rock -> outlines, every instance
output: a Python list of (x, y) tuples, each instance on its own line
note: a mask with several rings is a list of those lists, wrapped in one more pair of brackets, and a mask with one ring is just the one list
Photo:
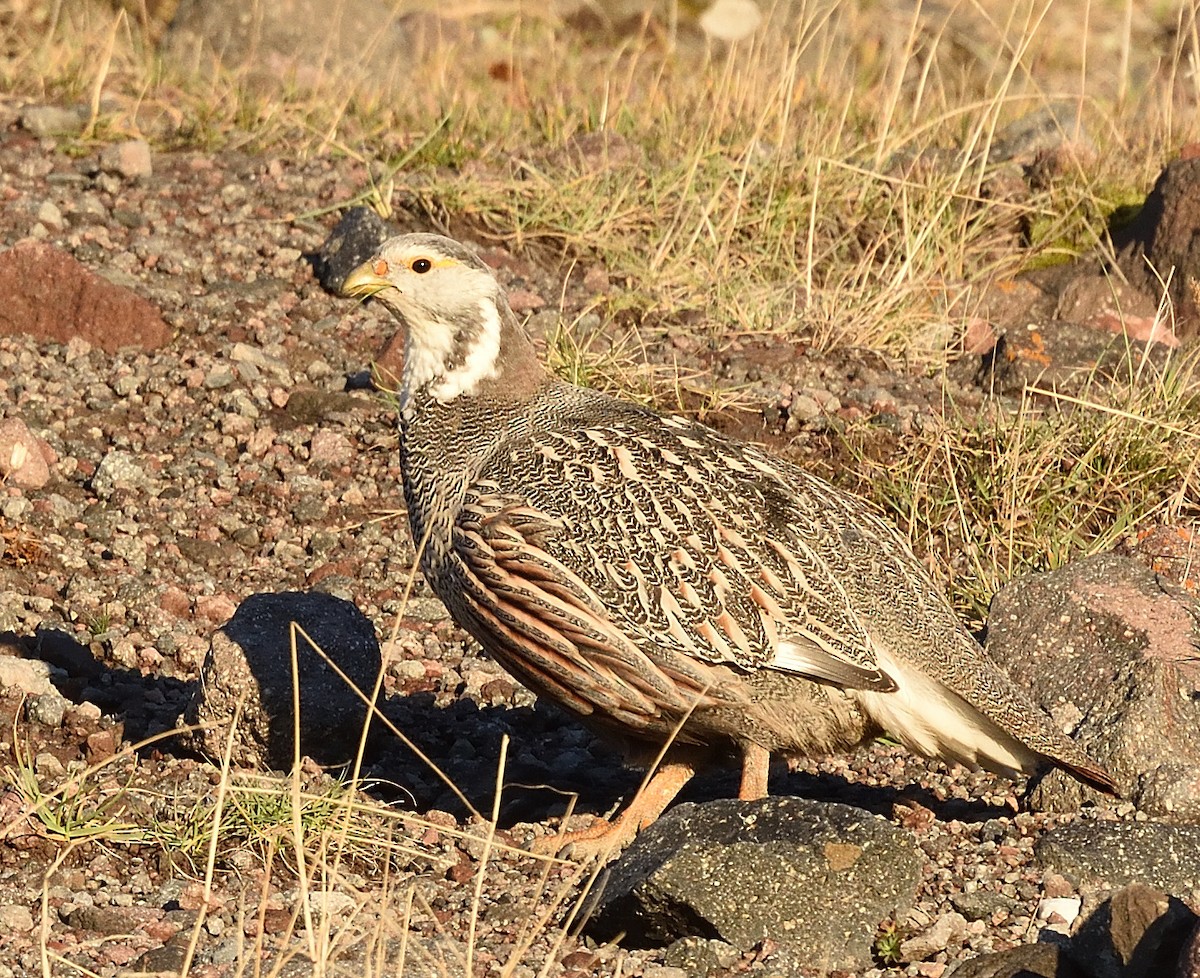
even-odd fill
[(25, 710), (27, 719), (51, 728), (58, 728), (62, 723), (66, 713), (67, 701), (58, 692), (44, 693), (34, 696), (27, 701)]
[(1154, 573), (1158, 579), (1168, 581), (1193, 593), (1200, 593), (1200, 567), (1196, 566), (1195, 554), (1200, 545), (1200, 524), (1193, 526), (1167, 524), (1147, 527), (1139, 531), (1135, 537), (1127, 538), (1118, 546), (1117, 551), (1136, 559)]
[(282, 412), (288, 420), (298, 425), (316, 425), (328, 418), (343, 412), (352, 412), (359, 403), (354, 397), (342, 392), (331, 392), (300, 388), (290, 393)]
[(321, 246), (311, 257), (314, 273), (324, 289), (332, 294), (340, 295), (342, 284), (351, 271), (371, 257), (382, 242), (399, 231), (384, 222), (373, 209), (365, 207), (354, 207), (347, 210)]
[[(310, 908), (321, 919), (351, 914), (359, 904), (348, 894), (334, 890), (320, 889), (308, 891), (307, 897)], [(299, 894), (289, 894), (289, 902), (298, 902)]]
[(519, 316), (532, 311), (545, 307), (546, 303), (545, 299), (530, 289), (513, 288), (508, 290), (508, 296), (511, 310)]
[(822, 415), (822, 409), (818, 402), (812, 397), (806, 394), (798, 394), (793, 397), (788, 409), (788, 419), (795, 418), (801, 423), (811, 422)]
[(100, 154), (100, 168), (102, 172), (113, 173), (127, 180), (133, 180), (149, 177), (152, 173), (152, 157), (149, 143), (141, 139), (132, 139), (105, 147)]
[(353, 446), (348, 438), (343, 434), (320, 427), (313, 434), (311, 442), (309, 459), (312, 464), (320, 469), (333, 468), (349, 464), (354, 454)]
[[(1158, 316), (1156, 299), (1130, 284), (1114, 279), (1111, 270), (1095, 271), (1077, 269), (1075, 274), (1063, 282), (1058, 297), (1056, 315), (1067, 323), (1076, 323), (1117, 335), (1123, 344), (1130, 340), (1151, 345), (1162, 344), (1168, 347), (1178, 347), (1179, 341), (1168, 320)], [(1097, 357), (1098, 362), (1105, 358)]]
[(202, 382), (205, 389), (212, 390), (218, 390), (232, 385), (237, 379), (234, 371), (223, 363), (218, 364), (208, 371)]
[(1056, 917), (1069, 927), (1079, 917), (1082, 903), (1081, 897), (1046, 897), (1039, 901), (1034, 918), (1039, 921), (1051, 921)]
[(134, 961), (134, 972), (140, 975), (145, 975), (149, 978), (175, 978), (182, 973), (190, 957), (186, 942), (174, 940), (160, 947), (149, 949)]
[(1164, 168), (1136, 217), (1126, 226), (1114, 232), (1112, 236), (1119, 266), (1130, 283), (1153, 298), (1162, 294), (1162, 282), (1170, 281), (1169, 292), (1174, 305), (1177, 337), (1182, 341), (1200, 335), (1200, 158), (1174, 160)]
[(0, 906), (0, 933), (13, 935), (30, 933), (34, 926), (34, 919), (32, 913), (27, 907), (19, 905)]
[(923, 961), (937, 953), (962, 944), (968, 933), (966, 918), (961, 914), (956, 912), (944, 913), (926, 930), (903, 941), (900, 947), (900, 956), (902, 961), (909, 962)]
[(732, 968), (742, 957), (742, 952), (737, 948), (723, 941), (694, 937), (686, 937), (674, 942), (665, 951), (663, 957), (665, 965), (682, 969), (687, 975), (706, 975), (713, 971)]
[(22, 659), (5, 656), (0, 656), (0, 689), (12, 689), (31, 696), (39, 696), (43, 695), (58, 696), (57, 690), (51, 681), (51, 667), (45, 662), (34, 659)]
[(49, 481), (50, 471), (43, 448), (45, 442), (33, 434), (20, 418), (12, 417), (0, 421), (0, 480), (22, 489), (40, 489)]
[(1135, 883), (1116, 892), (1085, 921), (1070, 946), (1070, 954), (1096, 978), (1155, 978), (1171, 975), (1189, 937), (1199, 918), (1180, 900), (1150, 886)]
[(261, 370), (272, 373), (279, 377), (290, 377), (290, 372), (286, 362), (265, 352), (261, 348), (244, 343), (234, 343), (228, 354), (231, 362), (252, 364)]
[(1138, 883), (1148, 884), (1172, 893), (1187, 893), (1200, 888), (1200, 825), (1175, 825), (1153, 822), (1118, 823), (1077, 820), (1047, 833), (1035, 843), (1035, 856), (1043, 867), (1082, 880), (1098, 880), (1116, 886)]
[(69, 926), (82, 930), (107, 935), (117, 935), (131, 933), (139, 922), (128, 909), (116, 907), (81, 906), (69, 912), (66, 919)]
[(42, 342), (66, 343), (77, 336), (109, 353), (132, 346), (155, 350), (170, 340), (170, 331), (156, 308), (143, 298), (94, 274), (66, 252), (49, 245), (26, 240), (0, 254), (0, 294), (6, 298), (0, 306), (0, 334), (11, 335), (27, 334)]
[(1032, 163), (1039, 154), (1061, 153), (1067, 148), (1081, 149), (1090, 153), (1094, 152), (1094, 145), (1084, 126), (1078, 100), (1064, 100), (1050, 103), (1013, 121), (997, 132), (989, 148), (989, 163), (1013, 161)]
[(134, 456), (122, 450), (109, 451), (97, 467), (91, 482), (91, 488), (100, 499), (108, 499), (119, 489), (126, 489), (146, 493), (151, 487), (151, 481)]
[(61, 210), (53, 201), (45, 200), (38, 207), (36, 215), (38, 222), (53, 230), (61, 230), (66, 224)]
[[(194, 747), (215, 758), (223, 757), (230, 724), (240, 707), (240, 720), (234, 736), (234, 761), (245, 766), (289, 770), (294, 759), (291, 623), (295, 621), (364, 694), (369, 695), (382, 664), (374, 627), (352, 603), (324, 593), (285, 592), (253, 595), (243, 601), (231, 619), (213, 635), (197, 689), (183, 716), (184, 723), (209, 725), (191, 736)], [(300, 706), (300, 754), (323, 764), (342, 764), (355, 756), (367, 714), (365, 704), (297, 630), (296, 645)]]
[(770, 798), (751, 803), (730, 800), (678, 805), (643, 832), (609, 872), (589, 926), (600, 937), (625, 932), (627, 942), (646, 945), (667, 944), (689, 935), (720, 939), (745, 951), (767, 938), (788, 946), (798, 961), (812, 967), (851, 968), (868, 965), (879, 921), (910, 906), (920, 879), (922, 862), (912, 836), (882, 819), (845, 805), (816, 803), (794, 798)]
[(85, 742), (85, 756), (92, 764), (110, 757), (115, 754), (117, 747), (117, 739), (112, 730), (100, 730), (87, 735)]
[(1087, 971), (1080, 968), (1068, 955), (1064, 949), (1054, 944), (1039, 943), (1025, 945), (964, 961), (947, 973), (946, 978), (1091, 978)]
[(998, 893), (980, 890), (972, 893), (956, 893), (951, 895), (951, 905), (969, 921), (990, 919), (997, 913), (1012, 913), (1017, 901)]
[(23, 128), (41, 138), (59, 136), (78, 136), (83, 132), (89, 117), (89, 110), (83, 106), (65, 107), (49, 105), (27, 106), (21, 113), (20, 121)]
[[(1105, 553), (1075, 562), (1053, 572), (1017, 580), (995, 595), (989, 614), (987, 652), (1113, 774), (1124, 795), (1148, 814), (1179, 821), (1200, 820), (1200, 659), (1197, 652), (1196, 600), (1169, 586), (1133, 559)], [(1057, 811), (1073, 810), (1096, 793), (1058, 770), (1046, 776), (1031, 795), (1034, 805)]]

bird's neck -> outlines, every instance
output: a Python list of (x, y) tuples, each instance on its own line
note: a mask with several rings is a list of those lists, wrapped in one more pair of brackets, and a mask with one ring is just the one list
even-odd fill
[(451, 547), (452, 529), (468, 489), (505, 444), (531, 430), (533, 406), (542, 403), (551, 391), (563, 386), (542, 369), (530, 345), (527, 358), (504, 357), (495, 375), (481, 380), (473, 394), (462, 393), (441, 403), (426, 389), (412, 394), (406, 402), (402, 400), (399, 414), (400, 458), (409, 523), (414, 539), (422, 542), (422, 565), (429, 571), (445, 558)]
[(545, 381), (546, 375), (532, 345), (504, 300), (487, 297), (479, 301), (479, 317), (468, 326), (453, 331), (437, 324), (426, 326), (410, 324), (406, 341), (400, 400), (401, 412), (417, 410), (422, 401), (430, 400), (442, 406), (461, 400), (478, 398), (511, 402), (525, 400)]
[[(532, 344), (502, 298), (498, 304), (489, 299), (479, 326), (457, 336), (453, 344), (443, 342), (441, 358), (429, 338), (446, 337), (447, 329), (422, 331), (410, 325), (407, 336), (399, 415), (401, 462), (414, 534), (423, 534), (432, 521), (452, 519), (467, 486), (503, 442), (517, 432), (528, 429), (531, 406), (544, 398), (544, 388), (560, 384), (542, 366)], [(433, 534), (436, 541), (448, 527), (442, 527)]]

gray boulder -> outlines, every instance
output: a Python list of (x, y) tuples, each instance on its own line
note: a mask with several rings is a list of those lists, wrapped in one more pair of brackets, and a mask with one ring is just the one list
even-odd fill
[(783, 946), (783, 955), (803, 967), (835, 969), (867, 966), (880, 921), (910, 906), (921, 878), (922, 858), (911, 835), (885, 820), (846, 805), (818, 803), (795, 798), (770, 798), (754, 802), (727, 800), (677, 806), (644, 831), (609, 872), (588, 927), (603, 939), (624, 932), (626, 944), (665, 945), (688, 936), (723, 941), (744, 951), (769, 938)]
[(1065, 826), (1048, 832), (1035, 843), (1035, 856), (1044, 868), (1083, 882), (1101, 882), (1117, 887), (1135, 883), (1144, 883), (1175, 894), (1187, 894), (1200, 888), (1200, 826), (1145, 822), (1122, 823), (1076, 820)]

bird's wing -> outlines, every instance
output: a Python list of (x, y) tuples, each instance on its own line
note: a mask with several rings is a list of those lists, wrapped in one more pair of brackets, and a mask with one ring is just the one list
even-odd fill
[(635, 645), (652, 664), (667, 663), (666, 673), (681, 673), (680, 663), (723, 665), (744, 671), (767, 667), (848, 688), (889, 691), (895, 684), (877, 663), (872, 640), (824, 553), (832, 544), (813, 535), (827, 532), (819, 512), (804, 513), (804, 505), (820, 506), (785, 478), (768, 457), (682, 420), (647, 413), (592, 426), (542, 430), (492, 463), (487, 474), (497, 492), (512, 490), (542, 513), (551, 513), (560, 530), (547, 538), (538, 558), (554, 562), (547, 576), (571, 580), (571, 590), (585, 596), (590, 614), (603, 617), (624, 646)]
[(557, 701), (584, 715), (595, 713), (638, 730), (667, 714), (681, 717), (694, 708), (741, 702), (741, 695), (706, 666), (682, 656), (660, 655), (651, 660), (613, 621), (604, 602), (583, 579), (551, 554), (547, 545), (566, 531), (563, 521), (537, 508), (519, 494), (501, 492), (495, 484), (484, 482), (469, 489), (452, 531), (453, 553), (459, 563), (463, 585), (459, 599), (478, 628), (473, 631), (490, 652), (535, 691), (552, 695)]

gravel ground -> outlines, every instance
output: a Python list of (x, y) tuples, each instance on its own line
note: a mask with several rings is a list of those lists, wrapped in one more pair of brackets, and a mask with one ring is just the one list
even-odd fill
[[(0, 229), (6, 246), (30, 236), (55, 244), (93, 270), (151, 300), (175, 333), (160, 350), (107, 353), (78, 339), (59, 346), (27, 336), (0, 336), (0, 415), (21, 419), (53, 449), (52, 480), (40, 491), (0, 485), (0, 515), (9, 545), (0, 566), (0, 657), (27, 648), (37, 633), (66, 698), (9, 691), (0, 701), (0, 765), (31, 757), (44, 789), (137, 741), (172, 729), (198, 674), (212, 633), (250, 593), (318, 588), (352, 600), (388, 639), (414, 558), (404, 525), (392, 405), (362, 382), (369, 363), (393, 329), (383, 312), (329, 296), (314, 281), (307, 261), (337, 217), (292, 221), (290, 215), (347, 201), (368, 179), (355, 162), (195, 154), (155, 155), (153, 176), (131, 182), (28, 136), (15, 134), (0, 146)], [(102, 975), (177, 970), (193, 940), (192, 975), (225, 976), (257, 953), (287, 974), (313, 974), (306, 956), (333, 939), (294, 911), (301, 901), (291, 861), (248, 845), (222, 850), (206, 893), (203, 851), (189, 860), (153, 844), (114, 839), (66, 847), (20, 816), (28, 801), (15, 786), (1, 786), (0, 976), (76, 973), (61, 958)], [(463, 974), (468, 953), (478, 974), (497, 974), (513, 958), (515, 975), (611, 975), (684, 978), (661, 952), (599, 948), (560, 929), (579, 890), (578, 870), (499, 850), (477, 888), (486, 827), (407, 749), (387, 738), (370, 756), (367, 774), (382, 781), (378, 796), (424, 819), (393, 825), (420, 853), (388, 858), (363, 846), (312, 884), (346, 950), (327, 974), (372, 973), (363, 948), (374, 943), (413, 974)], [(439, 604), (418, 584), (393, 642), (384, 644), (391, 712), (481, 811), (490, 810), (502, 735), (510, 737), (497, 842), (519, 844), (556, 827), (565, 799), (539, 785), (580, 792), (579, 822), (610, 807), (638, 782), (613, 753), (513, 684), (448, 622)], [(928, 858), (917, 905), (899, 929), (908, 936), (960, 912), (966, 924), (920, 960), (864, 974), (939, 975), (957, 958), (1034, 939), (1039, 900), (1071, 893), (1062, 878), (1046, 879), (1032, 859), (1033, 841), (1064, 818), (1013, 813), (1008, 783), (916, 761), (899, 750), (877, 745), (853, 757), (811, 762), (775, 779), (774, 790), (867, 806), (911, 828)], [(873, 358), (816, 359), (799, 350), (786, 364), (749, 345), (711, 354), (665, 335), (645, 337), (648, 354), (750, 385), (768, 412), (717, 417), (716, 423), (763, 439), (819, 446), (823, 416), (889, 413), (903, 426), (940, 403), (940, 381), (898, 375)], [(159, 825), (213, 802), (219, 768), (165, 742), (114, 760), (91, 783), (97, 796), (119, 798)], [(557, 304), (559, 272), (493, 249), (488, 254), (529, 311)], [(565, 294), (568, 315), (609, 284), (602, 271), (575, 279)], [(774, 974), (769, 945), (730, 964), (728, 974)], [(686, 796), (696, 800), (731, 792), (731, 773), (701, 778)], [(556, 314), (534, 311), (534, 330), (544, 332)], [(309, 787), (329, 786), (329, 776), (308, 769)]]

